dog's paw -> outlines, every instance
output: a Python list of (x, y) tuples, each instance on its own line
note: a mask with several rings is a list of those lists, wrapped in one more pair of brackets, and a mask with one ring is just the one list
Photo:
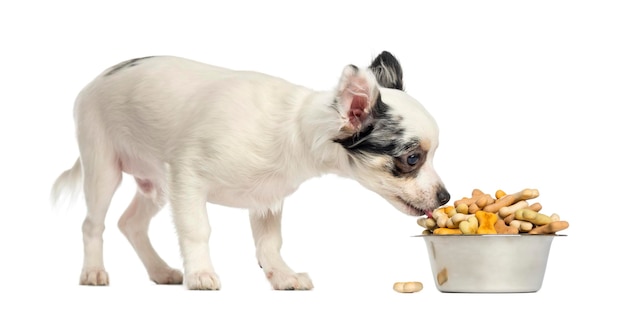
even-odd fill
[(185, 275), (185, 284), (189, 290), (220, 290), (221, 286), (219, 278), (214, 272), (209, 272), (204, 271), (200, 272), (192, 273)]
[(105, 286), (109, 285), (109, 278), (107, 272), (102, 268), (97, 269), (83, 269), (80, 279), (80, 285), (99, 286)]
[(313, 289), (313, 284), (310, 278), (307, 273), (286, 273), (278, 271), (270, 271), (266, 273), (266, 276), (275, 290), (309, 290)]
[(157, 284), (182, 284), (183, 280), (183, 275), (180, 270), (169, 268), (156, 272), (150, 273), (150, 279)]

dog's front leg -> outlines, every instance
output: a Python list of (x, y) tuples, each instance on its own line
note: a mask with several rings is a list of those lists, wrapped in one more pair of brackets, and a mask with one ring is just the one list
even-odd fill
[(199, 177), (185, 176), (179, 172), (186, 172), (174, 167), (170, 182), (170, 198), (175, 226), (177, 231), (184, 268), (184, 281), (188, 289), (195, 290), (217, 290), (221, 287), (219, 278), (215, 272), (210, 258), (208, 241), (211, 231), (206, 206), (206, 189), (200, 186), (204, 185)]
[(250, 208), (250, 219), (252, 231), (256, 248), (256, 255), (259, 263), (273, 288), (277, 290), (309, 290), (314, 287), (307, 273), (296, 273), (285, 263), (280, 254), (280, 250), (282, 245), (281, 226), (282, 207), (283, 203), (282, 201), (268, 211), (262, 213)]

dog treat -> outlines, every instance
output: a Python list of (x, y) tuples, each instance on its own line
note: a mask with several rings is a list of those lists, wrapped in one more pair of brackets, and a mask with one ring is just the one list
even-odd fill
[(403, 293), (412, 293), (421, 291), (423, 288), (423, 284), (420, 282), (397, 282), (393, 284), (393, 289), (398, 292)]
[(534, 224), (530, 222), (526, 221), (518, 220), (512, 220), (509, 225), (515, 228), (520, 232), (528, 232), (532, 230), (534, 226)]
[(488, 205), (492, 204), (496, 201), (492, 196), (488, 194), (485, 194), (478, 197), (475, 203), (480, 209), (484, 208)]
[(459, 214), (469, 214), (469, 208), (467, 204), (463, 203), (461, 203), (455, 207), (456, 212)]
[(460, 222), (459, 227), (460, 231), (461, 230), (462, 234), (475, 234), (477, 233), (478, 225), (478, 221), (476, 217), (472, 215), (465, 221)]
[[(529, 209), (538, 212), (540, 211), (542, 207), (540, 203), (536, 202), (528, 206), (526, 209)], [(506, 224), (510, 224), (511, 221), (515, 220), (515, 215), (516, 214), (512, 213), (507, 216), (503, 218)]]
[(424, 217), (417, 220), (418, 225), (425, 228), (424, 234), (448, 235), (497, 234), (553, 234), (568, 228), (569, 224), (561, 219), (559, 215), (555, 213), (549, 215), (538, 212), (544, 207), (538, 202), (530, 203), (529, 201), (538, 197), (540, 192), (536, 189), (527, 188), (518, 192), (508, 194), (500, 189), (495, 192), (495, 196), (485, 193), (478, 189), (473, 189), (471, 197), (465, 197), (454, 202), (454, 205), (443, 206), (434, 210), (430, 217)]
[(461, 199), (454, 202), (454, 205), (455, 207), (459, 205), (460, 204), (465, 204), (469, 206), (477, 201), (478, 198), (484, 194), (481, 190), (477, 189), (474, 189), (472, 192), (472, 197), (469, 198), (465, 197)]
[(478, 225), (477, 234), (498, 234), (494, 226), (498, 219), (497, 215), (493, 213), (482, 211), (476, 211), (476, 217), (478, 221)]
[(513, 213), (509, 215), (504, 218), (503, 219), (505, 223), (505, 224), (510, 225), (511, 222), (515, 220), (515, 214)]
[(439, 285), (443, 285), (448, 279), (447, 268), (443, 268), (437, 275), (437, 281)]
[(503, 218), (504, 218), (522, 208), (528, 208), (529, 206), (528, 202), (526, 200), (522, 200), (510, 206), (501, 208), (498, 212), (499, 216)]
[(515, 217), (517, 220), (528, 221), (534, 224), (539, 226), (541, 225), (545, 225), (552, 222), (552, 219), (548, 216), (531, 210), (529, 209), (524, 208), (517, 210), (515, 213)]
[(483, 210), (487, 212), (491, 212), (493, 213), (504, 207), (506, 207), (516, 203), (519, 201), (533, 199), (539, 196), (538, 190), (534, 189), (525, 189), (513, 194), (509, 194), (497, 200), (493, 204), (486, 206)]
[(454, 206), (445, 206), (443, 210), (445, 214), (449, 217), (452, 217), (455, 213), (456, 215), (456, 210)]
[(568, 228), (570, 224), (566, 221), (554, 221), (550, 223), (548, 223), (548, 224), (536, 227), (529, 231), (529, 234), (549, 234), (557, 232)]
[(554, 213), (550, 215), (550, 219), (553, 221), (560, 221), (560, 216), (558, 214)]
[(471, 214), (475, 214), (476, 212), (480, 210), (480, 208), (476, 203), (472, 203), (468, 208), (468, 212)]
[(454, 235), (463, 234), (461, 230), (459, 229), (453, 229), (442, 227), (443, 228), (438, 228), (433, 231), (433, 234), (440, 235)]
[(534, 211), (538, 212), (542, 209), (542, 205), (538, 202), (536, 202), (534, 203), (529, 206), (528, 205), (528, 209), (530, 209)]
[(417, 221), (418, 224), (423, 227), (430, 231), (434, 230), (437, 226), (436, 222), (434, 219), (430, 218), (419, 218)]
[(500, 219), (498, 219), (495, 224), (494, 227), (498, 235), (499, 234), (517, 234), (519, 233), (519, 229), (513, 226), (507, 225), (504, 220)]
[(447, 221), (448, 217), (446, 213), (444, 212), (444, 208), (440, 208), (432, 212), (432, 216), (435, 221), (436, 221), (436, 225), (440, 228), (445, 228)]
[(463, 221), (465, 221), (473, 215), (464, 214), (460, 213), (457, 213), (453, 215), (453, 216), (449, 218), (446, 224), (446, 227), (451, 228), (459, 228), (459, 224)]
[(497, 199), (499, 199), (507, 195), (503, 190), (497, 190), (495, 193), (496, 200)]
[(437, 210), (437, 214), (433, 216), (438, 226), (442, 228), (445, 228), (448, 220), (452, 215), (456, 214), (456, 210), (454, 206), (446, 206), (439, 209)]

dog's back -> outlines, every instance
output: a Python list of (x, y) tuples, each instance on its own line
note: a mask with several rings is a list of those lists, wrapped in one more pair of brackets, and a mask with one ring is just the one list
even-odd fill
[[(229, 93), (229, 89), (251, 87), (256, 77), (261, 74), (246, 72), (237, 72), (176, 57), (160, 56), (131, 60), (107, 69), (81, 92), (76, 102), (75, 115), (80, 131), (82, 123), (88, 123), (92, 131), (102, 131), (120, 153), (125, 146), (133, 145), (134, 153), (147, 153), (164, 158), (169, 158), (169, 153), (179, 145), (181, 136), (193, 136), (194, 131), (215, 132), (208, 128), (232, 128), (233, 120), (231, 115), (247, 123), (252, 120), (246, 116), (256, 113), (242, 110), (240, 114), (233, 114), (236, 105), (245, 99), (238, 100), (233, 97), (248, 95), (247, 89)], [(224, 129), (219, 136), (237, 133), (234, 129)], [(254, 85), (257, 89), (262, 86)], [(192, 133), (181, 133), (187, 131)]]

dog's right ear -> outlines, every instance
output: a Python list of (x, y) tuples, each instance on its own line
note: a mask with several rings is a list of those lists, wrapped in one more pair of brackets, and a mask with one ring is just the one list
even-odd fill
[(386, 51), (383, 51), (374, 59), (369, 67), (375, 76), (381, 87), (396, 89), (404, 91), (403, 78), (403, 71), (399, 62), (394, 55)]
[(372, 108), (378, 97), (378, 89), (376, 79), (369, 70), (361, 70), (357, 67), (353, 65), (349, 65), (344, 68), (337, 92), (337, 108), (342, 117), (343, 123), (341, 130), (350, 134), (359, 132), (362, 128), (370, 123), (372, 118), (371, 114)]

